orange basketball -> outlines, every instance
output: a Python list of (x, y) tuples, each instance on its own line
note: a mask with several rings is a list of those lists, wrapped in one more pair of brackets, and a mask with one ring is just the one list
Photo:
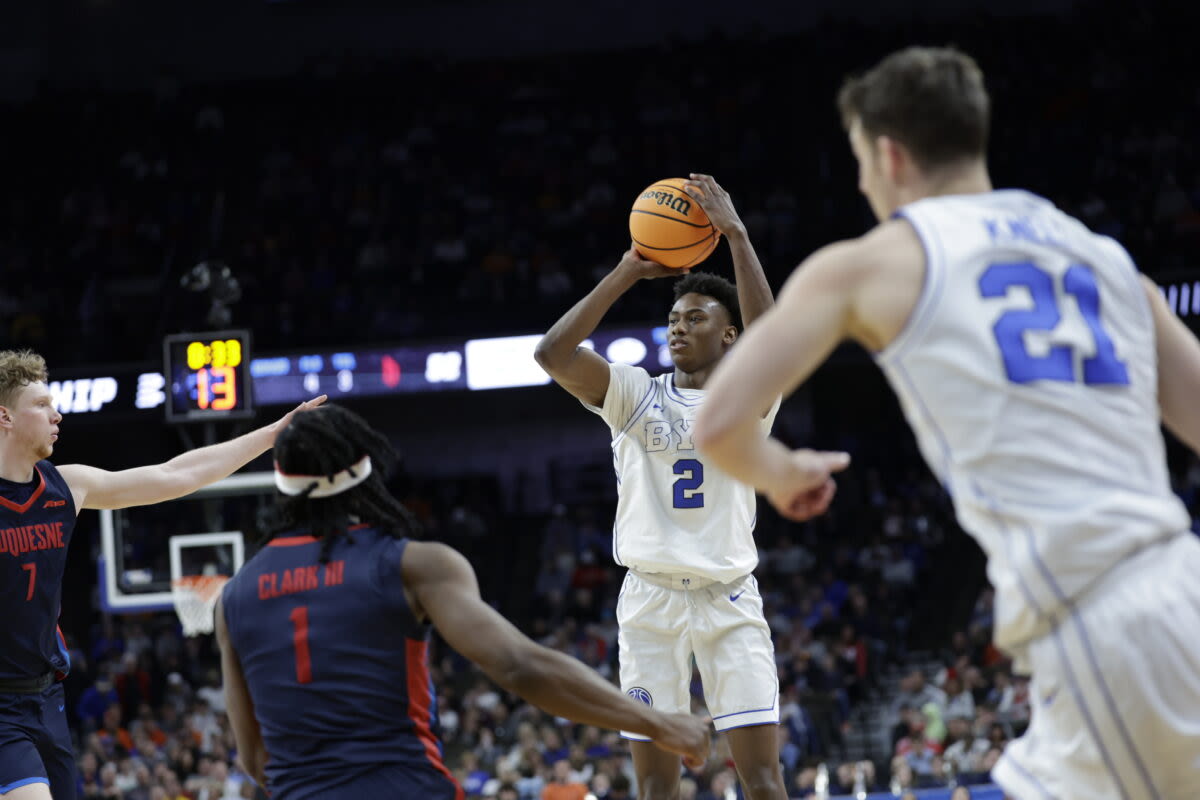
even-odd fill
[(672, 268), (682, 268), (694, 266), (705, 260), (715, 249), (719, 236), (701, 206), (683, 190), (685, 179), (673, 178), (656, 182), (641, 192), (633, 205), (629, 223), (631, 235), (637, 251), (645, 258)]

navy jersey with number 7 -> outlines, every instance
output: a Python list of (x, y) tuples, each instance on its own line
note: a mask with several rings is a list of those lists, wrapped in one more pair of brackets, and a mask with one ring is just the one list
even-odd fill
[(461, 799), (462, 792), (445, 766), (436, 730), (436, 702), (427, 664), (428, 627), (418, 623), (406, 601), (399, 569), (407, 541), (358, 525), (335, 540), (326, 563), (320, 561), (322, 541), (302, 533), (278, 536), (243, 566), (225, 587), (222, 600), (229, 638), (241, 664), (267, 751), (266, 773), (273, 800), (373, 796)]
[(20, 484), (0, 479), (0, 610), (6, 622), (0, 629), (0, 681), (36, 678), (50, 672), (65, 674), (69, 668), (69, 658), (57, 625), (67, 552), (76, 519), (76, 509), (69, 487), (56, 468), (48, 460), (36, 463), (32, 483)]

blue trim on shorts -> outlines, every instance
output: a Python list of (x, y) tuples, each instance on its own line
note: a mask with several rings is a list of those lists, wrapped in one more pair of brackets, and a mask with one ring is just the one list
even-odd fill
[[(749, 723), (742, 725), (737, 725), (722, 729), (722, 730), (717, 733), (726, 733), (733, 730), (768, 725), (773, 725), (777, 726), (783, 724), (778, 720), (774, 721), (758, 722)], [(746, 714), (750, 712), (742, 712)]]
[(49, 786), (49, 778), (39, 776), (23, 779), (6, 785), (0, 786), (0, 794), (5, 794), (20, 787), (36, 783), (43, 783)]
[[(773, 701), (772, 706), (760, 709), (748, 710), (740, 712), (735, 712), (728, 714), (713, 717), (713, 721), (720, 719), (746, 714), (759, 713), (777, 710)], [(756, 723), (760, 725), (764, 723)]]
[(629, 741), (639, 742), (646, 743), (652, 743), (652, 739), (628, 735), (624, 733), (619, 733), (620, 737)]
[(1082, 713), (1087, 728), (1116, 787), (1123, 800), (1129, 800), (1130, 795), (1126, 788), (1121, 776), (1111, 758), (1090, 711), (1084, 699), (1080, 682), (1070, 661), (1067, 656), (1066, 646), (1063, 640), (1061, 628), (1056, 628), (1051, 635), (1053, 641), (1057, 649), (1060, 661), (1066, 670), (1068, 683), (1071, 688), (1071, 692)]
[(1076, 623), (1084, 648), (1085, 653), (1094, 677), (1099, 685), (1109, 711), (1117, 725), (1118, 731), (1142, 778), (1152, 797), (1156, 798), (1160, 796), (1152, 779), (1118, 710), (1115, 702), (1091, 644), (1086, 627), (1078, 610), (1073, 603), (1069, 606), (1071, 620)]
[(1044, 785), (1026, 768), (1010, 755), (1006, 756), (1006, 763), (1011, 766), (1018, 772), (1039, 791), (1042, 795), (1050, 800), (1056, 800), (1056, 797), (1046, 789)]

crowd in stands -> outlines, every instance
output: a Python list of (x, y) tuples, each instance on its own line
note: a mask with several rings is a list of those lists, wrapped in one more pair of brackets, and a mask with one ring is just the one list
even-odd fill
[[(0, 110), (10, 145), (0, 157), (11, 190), (0, 207), (0, 265), (19, 278), (0, 287), (0, 344), (39, 347), (57, 364), (113, 359), (115, 341), (156, 357), (157, 334), (206, 323), (209, 297), (180, 289), (180, 278), (199, 262), (228, 264), (243, 296), (231, 306), (234, 324), (272, 320), (254, 331), (261, 349), (540, 330), (613, 265), (627, 245), (626, 211), (639, 190), (656, 179), (697, 170), (714, 174), (733, 193), (774, 286), (810, 251), (836, 237), (860, 234), (871, 223), (832, 101), (842, 77), (904, 43), (953, 41), (976, 55), (988, 75), (996, 112), (991, 151), (996, 183), (1038, 190), (1101, 231), (1119, 236), (1150, 275), (1195, 265), (1200, 254), (1200, 162), (1189, 144), (1197, 122), (1195, 90), (1181, 85), (1171, 103), (1142, 88), (1199, 67), (1185, 27), (1160, 24), (1154, 1), (1131, 9), (1093, 1), (1072, 16), (989, 17), (981, 9), (953, 22), (828, 23), (800, 35), (676, 42), (649, 49), (480, 62), (323, 60), (295, 79), (196, 87), (164, 70), (151, 93), (47, 89), (32, 102)], [(658, 319), (662, 300), (648, 292), (620, 304), (615, 317)], [(709, 266), (728, 269), (723, 249)]]

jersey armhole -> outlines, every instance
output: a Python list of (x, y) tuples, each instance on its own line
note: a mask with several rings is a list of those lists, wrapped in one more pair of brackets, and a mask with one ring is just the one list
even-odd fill
[(900, 333), (885, 347), (874, 355), (876, 362), (883, 365), (896, 361), (917, 341), (928, 327), (943, 290), (945, 281), (943, 248), (940, 241), (934, 232), (909, 210), (902, 209), (893, 214), (893, 219), (902, 220), (908, 223), (917, 235), (925, 254), (925, 269), (923, 274), (921, 291)]

